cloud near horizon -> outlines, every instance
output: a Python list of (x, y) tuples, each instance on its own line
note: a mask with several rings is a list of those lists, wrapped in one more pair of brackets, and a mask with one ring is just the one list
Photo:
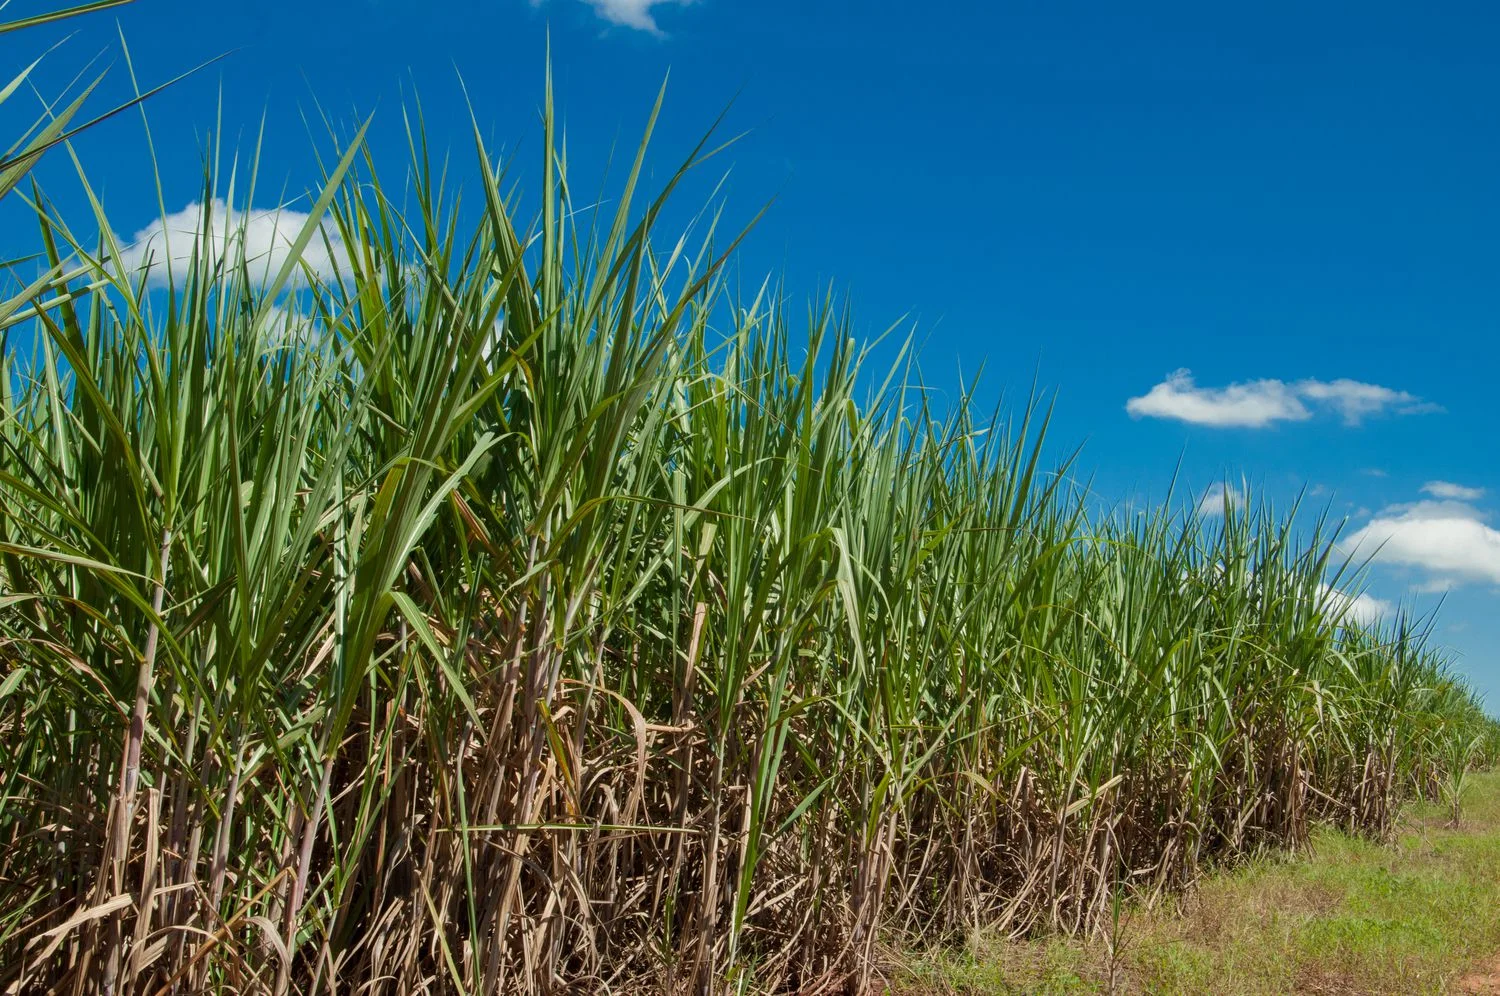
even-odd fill
[(1325, 605), (1329, 610), (1338, 614), (1347, 621), (1352, 621), (1362, 626), (1369, 626), (1392, 614), (1394, 610), (1393, 604), (1364, 592), (1354, 595), (1326, 584), (1320, 585)]
[(1219, 482), (1206, 490), (1198, 502), (1197, 509), (1200, 516), (1209, 517), (1218, 517), (1226, 514), (1226, 508), (1243, 509), (1245, 504), (1245, 494), (1241, 489)]
[[(290, 255), (293, 244), (311, 217), (308, 213), (285, 208), (238, 210), (217, 197), (208, 202), (194, 202), (138, 230), (121, 251), (121, 264), (129, 273), (150, 266), (148, 282), (156, 286), (167, 285), (169, 273), (182, 280), (196, 243), (204, 242), (214, 259), (225, 259), (232, 266), (243, 260), (253, 281), (263, 284), (272, 281)], [(325, 224), (323, 233), (314, 235), (301, 255), (302, 262), (318, 277), (326, 279), (347, 266), (347, 252), (337, 233)], [(306, 275), (299, 270), (293, 282), (300, 282)]]
[(1370, 522), (1345, 539), (1340, 546), (1355, 557), (1373, 557), (1380, 562), (1424, 570), (1430, 576), (1418, 586), (1419, 590), (1434, 590), (1465, 582), (1500, 584), (1500, 532), (1488, 524), (1486, 514), (1464, 502), (1447, 500), (1425, 500), (1409, 504), (1391, 506), (1376, 514)]
[(1231, 384), (1223, 388), (1198, 387), (1190, 371), (1184, 368), (1173, 372), (1143, 396), (1127, 399), (1126, 410), (1134, 418), (1164, 418), (1217, 428), (1263, 428), (1278, 422), (1306, 421), (1323, 409), (1338, 413), (1346, 425), (1357, 426), (1367, 417), (1394, 412), (1398, 414), (1421, 414), (1442, 410), (1407, 392), (1345, 378), (1332, 381), (1309, 379), (1294, 382), (1266, 379)]

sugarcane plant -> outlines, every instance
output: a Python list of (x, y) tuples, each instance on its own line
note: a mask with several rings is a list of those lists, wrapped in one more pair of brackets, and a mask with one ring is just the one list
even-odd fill
[(815, 990), (863, 986), (889, 942), (937, 943), (975, 928), (1110, 931), (1122, 896), (1152, 897), (1190, 882), (1205, 864), (1302, 841), (1318, 820), (1382, 835), (1402, 799), (1445, 763), (1427, 732), (1477, 707), (1419, 625), (1358, 626), (1347, 614), (1358, 580), (1322, 518), (1253, 499), (1209, 520), (1171, 500), (1139, 513), (1105, 509), (1047, 444), (1045, 400), (984, 412), (970, 384), (951, 401), (924, 388), (909, 344), (882, 366), (842, 303), (825, 297), (802, 309), (772, 280), (743, 293), (731, 267), (742, 232), (716, 194), (681, 233), (662, 234), (672, 195), (719, 160), (712, 133), (645, 195), (652, 125), (608, 197), (575, 199), (548, 86), (542, 110), (542, 156), (529, 185), (474, 132), (468, 200), (432, 160), (417, 113), (408, 118), (409, 162), (391, 184), (362, 136), (328, 135), (323, 173), (269, 259), (251, 253), (258, 167), (209, 148), (193, 231), (164, 231), (160, 246), (123, 245), (81, 170), (96, 215), (78, 229), (39, 196), (30, 199), (49, 278), (7, 342), (0, 377), (0, 744), (0, 987), (8, 991), (325, 993)]

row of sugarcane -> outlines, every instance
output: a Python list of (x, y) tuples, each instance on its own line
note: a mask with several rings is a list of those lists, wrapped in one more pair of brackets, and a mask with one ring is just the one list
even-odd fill
[(1043, 445), (1048, 411), (1033, 401), (1009, 417), (925, 391), (909, 352), (878, 366), (835, 301), (798, 307), (773, 283), (743, 295), (730, 277), (738, 238), (715, 208), (686, 236), (660, 237), (669, 196), (708, 156), (700, 146), (650, 200), (640, 193), (646, 142), (607, 206), (572, 201), (548, 92), (539, 187), (523, 197), (476, 133), (468, 201), (455, 197), (415, 129), (403, 182), (384, 185), (359, 133), (337, 151), (272, 260), (242, 252), (258, 192), (230, 189), (232, 170), (208, 165), (196, 232), (169, 232), (152, 254), (117, 242), (101, 210), (85, 237), (34, 196), (44, 274), (10, 310), (0, 402), (0, 992), (476, 993), (836, 991), (870, 986), (889, 947), (942, 943), (972, 929), (1100, 931), (1117, 896), (1152, 902), (1220, 861), (1302, 842), (1320, 821), (1381, 837), (1409, 795), (1437, 791), (1494, 753), (1494, 726), (1411, 619), (1364, 627), (1348, 617), (1357, 576), (1326, 520), (1256, 502), (1208, 519), (1188, 510), (1106, 510)]

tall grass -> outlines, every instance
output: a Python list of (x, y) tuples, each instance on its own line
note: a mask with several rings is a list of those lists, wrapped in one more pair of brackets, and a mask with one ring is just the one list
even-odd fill
[[(915, 382), (909, 356), (878, 370), (834, 301), (794, 306), (772, 287), (737, 297), (725, 278), (736, 240), (706, 211), (694, 237), (656, 232), (668, 194), (713, 151), (707, 142), (647, 201), (639, 156), (605, 210), (573, 203), (548, 96), (532, 212), (478, 138), (463, 208), (415, 133), (407, 175), (384, 187), (359, 136), (336, 150), (290, 259), (275, 272), (224, 245), (211, 215), (156, 290), (109, 235), (83, 238), (38, 200), (39, 239), (54, 275), (80, 267), (94, 294), (56, 275), (5, 351), (0, 429), (0, 842), (0, 986), (11, 992), (518, 992), (857, 988), (872, 978), (884, 944), (936, 942), (970, 927), (1105, 929), (1117, 893), (1151, 897), (1261, 846), (1294, 847), (1320, 819), (1379, 836), (1405, 794), (1436, 789), (1452, 730), (1489, 731), (1470, 694), (1406, 623), (1368, 631), (1349, 622), (1331, 529), (1298, 529), (1263, 503), (1209, 522), (1170, 512), (1104, 514), (1042, 452), (1047, 412), (1033, 403), (1008, 419), (977, 410), (967, 396), (939, 411)], [(210, 169), (202, 201), (255, 202)], [(297, 259), (320, 244), (339, 271), (330, 278)]]

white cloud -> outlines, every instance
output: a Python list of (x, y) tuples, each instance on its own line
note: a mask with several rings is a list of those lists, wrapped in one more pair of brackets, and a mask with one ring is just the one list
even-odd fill
[(1233, 426), (1262, 427), (1277, 421), (1295, 421), (1310, 418), (1311, 413), (1286, 384), (1276, 380), (1260, 380), (1217, 389), (1197, 387), (1188, 369), (1180, 369), (1152, 388), (1145, 396), (1128, 399), (1126, 409), (1134, 417), (1172, 418), (1195, 424), (1223, 427)]
[(1435, 409), (1409, 393), (1377, 385), (1363, 383), (1344, 378), (1329, 382), (1308, 379), (1297, 382), (1294, 388), (1301, 397), (1332, 408), (1340, 414), (1347, 425), (1357, 425), (1367, 416), (1378, 414), (1393, 408), (1404, 414), (1416, 414)]
[[(697, 0), (584, 0), (602, 18), (612, 23), (658, 35), (662, 33), (652, 13), (653, 8), (670, 4), (689, 5)], [(532, 7), (539, 7), (545, 0), (530, 0)]]
[(586, 0), (600, 16), (613, 23), (660, 35), (660, 30), (652, 14), (652, 8), (669, 3), (680, 4), (692, 2), (692, 0)]
[(1422, 491), (1439, 499), (1468, 502), (1477, 500), (1483, 497), (1486, 489), (1466, 486), (1444, 481), (1430, 481), (1423, 485)]
[(1368, 626), (1393, 613), (1394, 607), (1391, 603), (1377, 598), (1367, 593), (1353, 595), (1323, 583), (1320, 588), (1323, 599), (1323, 608), (1347, 622), (1353, 622), (1363, 626)]
[[(1325, 583), (1320, 583), (1315, 601), (1318, 609), (1344, 623), (1353, 623), (1363, 626), (1370, 626), (1393, 614), (1395, 610), (1393, 603), (1375, 597), (1365, 592), (1353, 594)], [(1206, 587), (1220, 584), (1225, 574), (1221, 565), (1213, 564), (1197, 572), (1196, 583)], [(1194, 574), (1183, 570), (1184, 591), (1188, 590), (1188, 582), (1194, 580)], [(1247, 587), (1253, 584), (1254, 576), (1252, 572), (1243, 576), (1243, 582)]]
[(1343, 544), (1351, 553), (1360, 556), (1374, 556), (1382, 562), (1419, 568), (1431, 573), (1434, 577), (1454, 581), (1479, 581), (1500, 584), (1500, 532), (1486, 523), (1484, 515), (1470, 505), (1453, 501), (1422, 501), (1413, 504), (1393, 506), (1381, 511), (1365, 526), (1350, 536)]
[(1245, 495), (1243, 491), (1232, 486), (1220, 483), (1213, 485), (1201, 496), (1197, 506), (1200, 516), (1211, 517), (1224, 515), (1227, 507), (1237, 510), (1242, 509), (1245, 503)]
[[(309, 220), (310, 214), (286, 208), (239, 210), (216, 198), (206, 203), (195, 202), (137, 231), (121, 254), (121, 264), (129, 272), (150, 265), (150, 282), (159, 286), (167, 283), (169, 270), (181, 282), (196, 243), (203, 243), (199, 253), (237, 265), (243, 259), (252, 280), (262, 284), (273, 280), (290, 254), (293, 243)], [(348, 265), (346, 249), (330, 225), (314, 234), (300, 258), (320, 278), (327, 278)]]
[(1406, 392), (1345, 379), (1327, 382), (1309, 379), (1289, 383), (1272, 378), (1232, 384), (1221, 388), (1199, 387), (1188, 370), (1178, 369), (1144, 395), (1127, 400), (1126, 411), (1134, 417), (1168, 418), (1204, 426), (1261, 428), (1282, 421), (1302, 421), (1311, 418), (1318, 408), (1336, 411), (1348, 425), (1358, 425), (1365, 417), (1393, 410), (1400, 414), (1415, 414), (1439, 409)]
[(267, 309), (264, 319), (265, 343), (274, 348), (301, 346), (321, 341), (323, 333), (322, 325), (314, 318), (296, 309), (273, 305)]

